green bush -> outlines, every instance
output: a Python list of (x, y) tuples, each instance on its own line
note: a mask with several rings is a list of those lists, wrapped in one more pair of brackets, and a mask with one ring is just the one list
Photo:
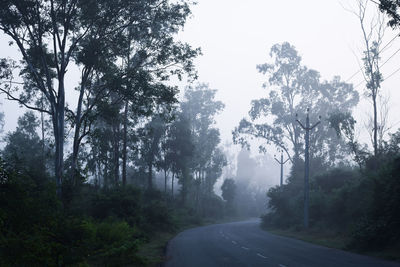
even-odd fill
[[(140, 192), (134, 189), (114, 190), (109, 195), (95, 194), (95, 190), (87, 190), (93, 197), (97, 197), (99, 201), (92, 202), (89, 196), (85, 200), (87, 211), (83, 210), (77, 212), (72, 205), (67, 209), (63, 208), (55, 193), (55, 185), (45, 178), (38, 184), (38, 176), (33, 179), (29, 176), (17, 173), (11, 167), (7, 172), (3, 162), (0, 169), (0, 266), (68, 266), (87, 265), (90, 261), (101, 265), (116, 266), (140, 262), (136, 255), (140, 242), (140, 231), (134, 226), (130, 226), (123, 218), (136, 218), (142, 214), (142, 210), (137, 208), (140, 203)], [(98, 219), (89, 217), (90, 211), (99, 212)], [(106, 219), (107, 216), (121, 217), (123, 219)], [(79, 199), (85, 199), (82, 194)]]
[(368, 212), (355, 226), (352, 233), (352, 238), (351, 246), (357, 248), (366, 250), (370, 249), (374, 250), (378, 249), (382, 249), (388, 246), (394, 245), (399, 242), (400, 238), (400, 157), (398, 156), (383, 164), (376, 174), (370, 178), (372, 190), (371, 196), (372, 198), (368, 206)]
[(97, 263), (107, 266), (120, 266), (128, 264), (137, 263), (141, 262), (140, 258), (138, 258), (136, 254), (140, 244), (141, 244), (141, 240), (137, 238), (138, 234), (138, 230), (130, 226), (124, 221), (114, 221), (110, 219), (103, 222), (97, 223), (91, 223), (90, 228), (94, 229), (94, 239), (91, 244), (91, 250), (88, 256), (91, 261)]
[(303, 197), (302, 190), (291, 184), (287, 185), (279, 186), (272, 187), (267, 193), (269, 200), (268, 205), (271, 211), (271, 212), (262, 216), (262, 220), (263, 226), (277, 226), (285, 228), (295, 225), (300, 224), (302, 221), (303, 201), (302, 203)]
[[(359, 176), (356, 171), (351, 170), (333, 169), (310, 178), (309, 205), (309, 215), (310, 225), (314, 226), (318, 225), (323, 227), (324, 225), (337, 230), (341, 230), (349, 228), (348, 224), (354, 221), (354, 216), (359, 216), (361, 212), (360, 206), (363, 206), (366, 202), (364, 193), (367, 191), (367, 185), (360, 182)], [(303, 185), (298, 182), (290, 182), (286, 185), (273, 187), (267, 193), (269, 200), (268, 204), (271, 211), (262, 217), (264, 226), (272, 225), (273, 226), (286, 228), (296, 226), (301, 226), (303, 222), (304, 196)], [(288, 181), (294, 181), (297, 179), (293, 178)]]
[(127, 220), (130, 225), (139, 225), (143, 224), (143, 197), (142, 193), (139, 189), (129, 186), (125, 187), (119, 187), (107, 189), (101, 189), (91, 195), (88, 210), (88, 214), (94, 218), (102, 220), (111, 217)]

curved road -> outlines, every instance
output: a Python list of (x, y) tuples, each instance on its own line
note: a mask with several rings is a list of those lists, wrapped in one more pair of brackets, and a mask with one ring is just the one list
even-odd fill
[(182, 232), (169, 242), (167, 249), (167, 257), (164, 267), (194, 267), (198, 266), (205, 267), (224, 266), (228, 267), (245, 266), (305, 267), (327, 267), (331, 266), (350, 267), (373, 267), (377, 266), (382, 267), (396, 266), (399, 267), (399, 263), (385, 261), (369, 257), (307, 243), (299, 240), (274, 235), (260, 229), (259, 227), (260, 219), (255, 219), (246, 221), (222, 224), (211, 225), (192, 229)]

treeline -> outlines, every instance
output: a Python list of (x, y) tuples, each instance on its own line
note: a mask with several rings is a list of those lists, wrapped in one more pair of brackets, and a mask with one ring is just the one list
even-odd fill
[(331, 81), (321, 81), (319, 73), (304, 66), (294, 46), (287, 43), (275, 44), (271, 49), (271, 62), (257, 66), (260, 72), (267, 75), (268, 80), (265, 84), (269, 92), (268, 97), (253, 101), (249, 114), (251, 119), (243, 119), (233, 133), (234, 141), (248, 147), (248, 139), (256, 137), (264, 141), (259, 151), (266, 151), (268, 144), (277, 147), (292, 163), (291, 172), (283, 185), (270, 188), (267, 193), (269, 212), (262, 217), (262, 226), (298, 230), (303, 230), (305, 158), (305, 132), (300, 123), (305, 125), (306, 117), (310, 119), (310, 162), (310, 172), (309, 211), (310, 229), (318, 233), (341, 236), (348, 240), (349, 248), (364, 250), (384, 250), (388, 248), (398, 251), (400, 234), (400, 199), (396, 191), (400, 186), (400, 154), (399, 131), (391, 135), (389, 140), (385, 140), (383, 133), (387, 127), (384, 120), (377, 119), (377, 124), (366, 129), (373, 138), (373, 150), (356, 138), (356, 123), (351, 113), (358, 103), (360, 97), (351, 84), (342, 81), (337, 76)]
[[(16, 130), (5, 135), (5, 148), (1, 151), (0, 210), (0, 265), (13, 266), (40, 266), (95, 265), (118, 266), (129, 264), (146, 264), (147, 260), (138, 255), (138, 250), (160, 232), (173, 231), (186, 224), (199, 224), (204, 217), (222, 217), (225, 211), (225, 202), (214, 194), (213, 187), (227, 161), (219, 146), (219, 132), (214, 125), (214, 116), (223, 109), (223, 104), (215, 99), (215, 91), (202, 84), (187, 87), (183, 101), (178, 102), (178, 88), (171, 85), (171, 80), (187, 77), (190, 83), (197, 77), (192, 61), (201, 51), (174, 39), (190, 15), (191, 3), (184, 1), (107, 1), (6, 1), (0, 13), (0, 28), (20, 53), (22, 60), (6, 58), (0, 60), (0, 91), (10, 99), (31, 110), (19, 118)], [(79, 69), (81, 75), (76, 82), (75, 95), (67, 85), (74, 77), (69, 75), (68, 67)]]
[(254, 157), (253, 158), (249, 150), (242, 148), (235, 158), (230, 159), (230, 164), (233, 170), (226, 171), (224, 176), (225, 178), (221, 188), (222, 196), (227, 202), (228, 213), (236, 217), (241, 218), (258, 217), (266, 212), (267, 199), (265, 193), (274, 183), (272, 178), (271, 169), (275, 167), (275, 162), (272, 162), (270, 157), (265, 155)]
[[(86, 263), (97, 265), (122, 265), (131, 263), (143, 265), (152, 260), (139, 257), (137, 253), (140, 247), (154, 238), (161, 232), (173, 232), (186, 225), (200, 224), (204, 218), (220, 218), (230, 214), (230, 206), (214, 193), (214, 185), (226, 164), (226, 159), (219, 146), (219, 131), (213, 127), (213, 116), (224, 107), (221, 102), (214, 100), (216, 90), (210, 90), (205, 84), (194, 88), (188, 87), (185, 93), (185, 99), (174, 112), (174, 117), (168, 121), (157, 115), (137, 130), (137, 134), (133, 138), (129, 138), (130, 147), (135, 146), (137, 150), (127, 149), (130, 154), (127, 180), (125, 185), (115, 176), (112, 154), (114, 156), (113, 135), (109, 134), (100, 135), (101, 131), (112, 131), (112, 126), (98, 120), (101, 128), (94, 128), (83, 154), (79, 159), (79, 166), (86, 166), (79, 173), (78, 178), (74, 184), (70, 180), (72, 176), (66, 169), (66, 179), (62, 188), (62, 198), (57, 197), (54, 178), (49, 167), (53, 154), (49, 138), (43, 143), (38, 134), (39, 121), (32, 112), (28, 112), (18, 120), (17, 130), (6, 135), (6, 145), (2, 152), (0, 217), (2, 226), (0, 248), (2, 265), (70, 265)], [(157, 188), (154, 183), (161, 180), (162, 187)]]
[[(387, 249), (398, 249), (400, 237), (400, 199), (398, 193), (400, 186), (400, 153), (399, 132), (392, 135), (391, 139), (380, 152), (378, 160), (373, 156), (366, 157), (361, 168), (357, 167), (345, 166), (318, 171), (311, 169), (309, 214), (310, 228), (318, 232), (345, 237), (348, 248), (363, 251), (383, 251)], [(301, 170), (303, 165), (297, 167), (293, 166), (287, 184), (271, 188), (268, 193), (270, 213), (263, 216), (263, 225), (283, 228), (302, 229), (304, 200), (304, 174)]]

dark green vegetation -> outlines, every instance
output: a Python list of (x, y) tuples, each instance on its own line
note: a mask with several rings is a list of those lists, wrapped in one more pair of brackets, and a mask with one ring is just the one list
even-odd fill
[[(230, 188), (226, 203), (213, 192), (214, 185), (227, 161), (218, 147), (220, 133), (212, 127), (214, 114), (222, 107), (222, 103), (213, 100), (215, 92), (202, 85), (196, 88), (187, 88), (185, 100), (181, 104), (181, 108), (175, 110), (175, 119), (167, 122), (156, 116), (143, 127), (139, 128), (134, 140), (140, 149), (130, 152), (134, 158), (129, 161), (132, 165), (129, 169), (126, 186), (122, 184), (119, 178), (113, 177), (115, 167), (106, 155), (112, 155), (114, 148), (108, 136), (90, 135), (90, 141), (96, 140), (94, 144), (88, 142), (85, 158), (80, 158), (80, 166), (87, 166), (79, 172), (79, 180), (73, 183), (72, 176), (67, 168), (62, 190), (62, 197), (57, 197), (55, 181), (50, 169), (52, 156), (51, 138), (42, 141), (37, 134), (39, 121), (31, 111), (19, 119), (17, 129), (6, 137), (6, 145), (2, 152), (2, 158), (0, 188), (0, 221), (1, 225), (0, 238), (0, 265), (34, 265), (61, 266), (81, 264), (117, 266), (130, 264), (145, 265), (163, 260), (155, 252), (159, 252), (161, 244), (165, 245), (165, 236), (169, 237), (179, 229), (204, 223), (206, 219), (220, 219), (232, 214), (231, 202), (234, 196), (234, 188)], [(208, 150), (201, 149), (199, 140), (203, 140), (203, 145), (207, 145)], [(101, 154), (94, 158), (91, 154), (98, 151), (99, 146)], [(196, 124), (191, 116), (202, 117)], [(107, 131), (112, 130), (104, 124), (102, 130)], [(154, 181), (161, 181), (160, 186), (153, 185)], [(185, 113), (190, 108), (192, 114)], [(212, 139), (203, 135), (213, 135)], [(99, 161), (92, 163), (93, 158)], [(151, 247), (158, 243), (158, 247)]]
[[(303, 211), (303, 187), (291, 182), (281, 187), (271, 188), (267, 194), (270, 199), (269, 205), (271, 212), (262, 216), (263, 226), (268, 229), (275, 229), (276, 233), (290, 236), (332, 247), (351, 250), (398, 260), (400, 253), (400, 209), (400, 200), (398, 192), (400, 185), (400, 157), (398, 140), (394, 143), (396, 151), (385, 151), (386, 158), (380, 161), (378, 169), (372, 169), (367, 165), (361, 169), (350, 169), (336, 168), (315, 175), (311, 178), (310, 191), (310, 228), (306, 230), (302, 227)], [(291, 172), (290, 179), (303, 180), (303, 174)]]
[[(382, 130), (386, 125), (373, 116), (374, 125), (380, 126), (373, 129), (366, 129), (372, 134), (372, 152), (355, 138), (355, 121), (350, 113), (358, 102), (358, 95), (351, 85), (342, 82), (337, 77), (331, 82), (319, 82), (319, 73), (301, 65), (301, 60), (294, 47), (287, 43), (274, 45), (271, 50), (272, 64), (259, 65), (259, 70), (269, 76), (266, 85), (270, 91), (269, 98), (254, 100), (250, 112), (251, 121), (243, 119), (234, 132), (234, 141), (247, 146), (248, 137), (262, 138), (266, 143), (276, 146), (286, 153), (292, 163), (291, 171), (284, 185), (270, 188), (267, 192), (269, 212), (262, 216), (262, 225), (277, 232), (330, 246), (361, 251), (398, 259), (400, 254), (400, 199), (398, 194), (400, 187), (400, 130), (391, 136), (387, 142), (375, 129)], [(325, 119), (312, 131), (310, 141), (310, 167), (309, 216), (310, 226), (307, 230), (303, 224), (304, 208), (305, 142), (304, 133), (295, 120), (296, 114), (304, 112), (308, 106), (310, 110), (310, 116), (312, 123), (319, 114)], [(261, 146), (260, 150), (266, 150), (265, 146)]]
[[(197, 76), (193, 61), (202, 51), (175, 39), (191, 14), (192, 1), (182, 0), (0, 0), (0, 29), (20, 56), (0, 59), (0, 92), (29, 111), (19, 118), (16, 130), (5, 135), (0, 167), (0, 265), (23, 266), (67, 266), (88, 265), (113, 266), (154, 264), (160, 259), (154, 254), (171, 234), (185, 227), (230, 216), (256, 216), (265, 210), (265, 188), (258, 182), (266, 177), (265, 164), (244, 150), (239, 153), (236, 167), (232, 164), (228, 177), (221, 186), (222, 198), (215, 194), (214, 187), (228, 162), (220, 144), (220, 134), (215, 125), (215, 116), (224, 109), (224, 104), (215, 99), (216, 91), (203, 84), (192, 85)], [(268, 192), (270, 213), (263, 217), (264, 225), (292, 229), (301, 228), (304, 162), (304, 134), (295, 120), (296, 114), (303, 119), (308, 107), (313, 123), (321, 114), (323, 121), (313, 130), (310, 142), (311, 173), (310, 212), (311, 231), (344, 237), (352, 249), (376, 251), (387, 249), (396, 251), (399, 246), (399, 132), (385, 139), (387, 127), (379, 109), (380, 85), (384, 78), (379, 69), (379, 41), (366, 38), (363, 72), (366, 84), (365, 93), (373, 103), (373, 123), (366, 128), (372, 139), (373, 152), (356, 137), (352, 112), (360, 98), (352, 85), (335, 76), (330, 82), (321, 80), (319, 73), (303, 65), (296, 49), (288, 43), (276, 44), (271, 49), (271, 62), (259, 65), (258, 70), (269, 77), (265, 85), (269, 91), (267, 97), (252, 101), (249, 120), (243, 119), (233, 133), (234, 141), (246, 146), (249, 138), (260, 138), (265, 142), (258, 148), (264, 152), (271, 145), (280, 149), (292, 162), (292, 170), (285, 186), (271, 188)], [(392, 18), (390, 25), (399, 27), (398, 2), (382, 0), (380, 8)], [(172, 86), (174, 79), (189, 81), (182, 100), (178, 102), (178, 86)]]
[[(216, 91), (203, 84), (186, 88), (183, 102), (177, 103), (178, 88), (170, 85), (171, 78), (194, 80), (196, 75), (192, 61), (201, 51), (175, 40), (175, 36), (183, 27), (190, 13), (191, 3), (186, 1), (143, 0), (99, 1), (62, 0), (46, 1), (1, 1), (0, 28), (20, 53), (21, 59), (0, 59), (0, 91), (10, 99), (31, 110), (19, 119), (17, 129), (5, 136), (5, 146), (1, 153), (0, 208), (0, 266), (66, 266), (89, 265), (111, 266), (142, 265), (154, 263), (150, 244), (188, 225), (197, 225), (205, 219), (224, 218), (226, 203), (214, 193), (214, 185), (220, 176), (226, 159), (220, 148), (219, 130), (215, 128), (214, 117), (225, 105), (214, 99)], [(65, 84), (70, 78), (68, 68), (78, 68), (82, 76), (75, 83), (75, 92)], [(67, 95), (74, 95), (76, 102), (66, 102)]]

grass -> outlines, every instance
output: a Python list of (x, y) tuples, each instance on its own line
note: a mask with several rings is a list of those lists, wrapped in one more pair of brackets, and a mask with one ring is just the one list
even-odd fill
[[(348, 236), (332, 231), (317, 229), (311, 229), (307, 230), (296, 228), (282, 229), (270, 227), (265, 227), (263, 229), (273, 234), (292, 238), (323, 246), (353, 252), (355, 252), (369, 256), (376, 257), (388, 260), (400, 261), (400, 245), (377, 252), (360, 252), (349, 249), (347, 245), (351, 239)], [(165, 261), (165, 254), (168, 241), (175, 237), (178, 233), (191, 228), (214, 224), (231, 222), (243, 220), (247, 218), (235, 218), (211, 219), (204, 220), (196, 224), (193, 223), (182, 226), (177, 230), (173, 232), (161, 232), (154, 234), (150, 241), (139, 248), (138, 256), (144, 260), (144, 266), (153, 267), (160, 266), (161, 263)]]
[(350, 237), (343, 234), (331, 231), (310, 229), (308, 230), (292, 228), (286, 229), (282, 229), (271, 227), (263, 227), (263, 229), (273, 234), (279, 235), (296, 239), (319, 245), (332, 248), (343, 250), (368, 256), (380, 258), (382, 259), (400, 262), (400, 242), (398, 245), (387, 248), (380, 251), (360, 251), (349, 248)]
[(286, 230), (275, 228), (269, 228), (263, 228), (271, 233), (278, 235), (284, 236), (301, 240), (311, 243), (327, 247), (344, 250), (346, 249), (348, 244), (349, 238), (343, 235), (329, 231), (302, 230), (292, 229), (284, 229)]
[(366, 255), (374, 257), (382, 258), (388, 260), (397, 261), (395, 262), (400, 262), (400, 243), (398, 243), (398, 244), (392, 247), (384, 249), (384, 250), (377, 252), (370, 252), (366, 253)]
[(144, 266), (154, 267), (159, 266), (165, 259), (165, 253), (166, 245), (170, 239), (174, 237), (176, 233), (161, 232), (153, 235), (155, 236), (147, 243), (141, 246), (138, 252), (138, 256), (144, 260)]

